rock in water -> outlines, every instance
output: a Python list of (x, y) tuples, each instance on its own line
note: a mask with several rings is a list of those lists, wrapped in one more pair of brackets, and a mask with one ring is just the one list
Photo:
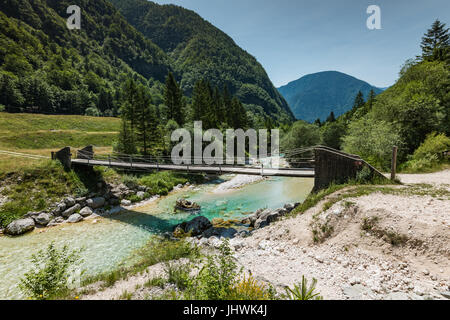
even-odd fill
[(83, 217), (79, 214), (74, 214), (70, 216), (67, 220), (67, 222), (71, 223), (75, 223), (79, 222), (83, 220)]
[(177, 209), (185, 211), (197, 211), (201, 209), (200, 205), (197, 204), (197, 203), (189, 201), (185, 199), (178, 199), (175, 206), (175, 209)]
[(185, 227), (184, 228), (185, 233), (191, 233), (192, 236), (197, 236), (201, 234), (205, 231), (212, 227), (212, 226), (211, 222), (205, 217), (203, 216), (199, 216), (186, 223)]
[(86, 202), (89, 207), (93, 209), (96, 209), (101, 207), (104, 206), (105, 202), (105, 198), (101, 197), (95, 197), (97, 198), (88, 199)]
[(13, 235), (20, 235), (33, 230), (35, 227), (35, 223), (33, 219), (31, 218), (25, 218), (27, 219), (22, 219), (16, 220), (11, 223), (6, 227), (5, 232), (6, 234)]

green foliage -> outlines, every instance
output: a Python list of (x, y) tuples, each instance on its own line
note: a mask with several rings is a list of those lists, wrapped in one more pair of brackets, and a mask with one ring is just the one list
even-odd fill
[[(231, 38), (192, 11), (173, 5), (166, 5), (162, 6), (155, 3), (143, 0), (110, 0), (134, 27), (164, 50), (173, 60), (173, 68), (183, 90), (190, 97), (196, 82), (206, 76), (211, 83), (213, 87), (229, 87), (231, 95), (236, 95), (246, 108), (253, 113), (255, 117), (262, 119), (266, 116), (270, 116), (279, 122), (291, 122), (294, 118), (286, 102), (274, 87), (263, 68), (255, 58), (237, 46)], [(251, 105), (256, 105), (260, 107), (261, 115), (254, 113), (251, 109)]]
[(321, 139), (321, 144), (339, 150), (341, 150), (342, 138), (346, 132), (346, 126), (340, 121), (336, 121), (332, 122), (327, 122), (322, 126), (320, 127)]
[(443, 151), (450, 151), (450, 139), (443, 133), (437, 134), (435, 131), (427, 136), (424, 142), (417, 148), (412, 157), (412, 159), (416, 160), (435, 155), (439, 158), (443, 158)]
[(431, 171), (436, 168), (439, 168), (439, 164), (446, 161), (444, 154), (444, 152), (450, 150), (450, 139), (444, 133), (438, 134), (434, 132), (429, 134), (423, 143), (418, 147), (414, 153), (410, 158), (401, 168), (403, 171), (412, 172), (424, 172)]
[(348, 133), (343, 139), (343, 151), (353, 154), (357, 154), (374, 166), (386, 169), (390, 167), (392, 149), (393, 145), (402, 146), (401, 136), (395, 126), (388, 122), (382, 121), (375, 121), (368, 116), (362, 118), (354, 121), (349, 124)]
[(167, 194), (168, 191), (172, 189), (179, 184), (184, 184), (189, 181), (185, 175), (167, 171), (163, 171), (161, 172), (157, 172), (147, 175), (142, 176), (139, 180), (139, 185), (143, 185), (150, 188), (150, 194)]
[(281, 140), (281, 150), (289, 150), (298, 148), (312, 146), (320, 144), (320, 133), (319, 128), (315, 125), (302, 121), (298, 121), (293, 124), (291, 128)]
[(37, 254), (33, 254), (31, 258), (32, 269), (24, 275), (19, 286), (25, 295), (33, 299), (42, 300), (46, 300), (54, 298), (68, 290), (69, 282), (68, 280), (77, 264), (80, 263), (80, 254), (81, 250), (77, 250), (71, 251), (66, 245), (61, 249), (56, 248), (53, 241), (46, 250), (40, 250)]
[[(83, 193), (88, 190), (92, 190), (97, 182), (98, 176), (90, 174), (88, 175), (77, 174), (73, 171), (66, 172), (60, 164), (54, 161), (48, 161), (31, 169), (25, 169), (23, 172), (14, 174), (9, 177), (11, 182), (6, 190), (2, 191), (8, 196), (8, 201), (0, 209), (0, 226), (4, 227), (14, 220), (20, 218), (30, 211), (39, 211), (47, 209), (50, 204), (59, 200), (67, 194), (76, 194), (77, 191)], [(0, 176), (0, 179), (5, 179), (5, 176)]]
[(316, 288), (317, 280), (313, 278), (311, 283), (308, 287), (308, 282), (306, 278), (302, 275), (302, 282), (298, 284), (295, 284), (293, 288), (286, 288), (286, 297), (290, 300), (322, 300), (323, 298), (319, 293), (315, 292)]
[(450, 50), (450, 38), (449, 29), (445, 28), (446, 24), (441, 22), (437, 18), (432, 25), (430, 29), (428, 29), (426, 33), (422, 39), (421, 45), (422, 53), (422, 59), (430, 61), (437, 60), (445, 61), (448, 57)]
[(185, 297), (188, 299), (201, 300), (227, 300), (233, 287), (236, 283), (236, 279), (238, 275), (238, 271), (227, 240), (224, 240), (219, 249), (219, 254), (216, 256), (208, 256), (204, 265), (197, 276), (192, 282), (185, 292)]

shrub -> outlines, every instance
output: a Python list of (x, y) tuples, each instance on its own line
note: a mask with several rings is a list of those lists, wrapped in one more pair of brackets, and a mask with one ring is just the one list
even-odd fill
[(254, 278), (250, 273), (248, 277), (243, 276), (241, 280), (237, 282), (230, 292), (229, 297), (228, 295), (229, 300), (271, 300), (275, 298), (276, 293), (272, 286), (261, 283)]
[(434, 132), (427, 136), (425, 140), (415, 151), (413, 155), (409, 157), (409, 159), (402, 167), (402, 169), (412, 172), (422, 172), (431, 170), (436, 167), (442, 162), (443, 158), (443, 152), (449, 150), (450, 150), (450, 139), (444, 133), (438, 134)]
[(436, 156), (436, 158), (440, 158), (442, 153), (445, 151), (450, 150), (450, 139), (444, 133), (438, 134), (435, 131), (427, 136), (425, 140), (416, 150), (413, 155), (412, 160), (426, 159), (430, 159), (431, 156)]
[(191, 281), (190, 275), (190, 271), (191, 269), (189, 265), (183, 265), (167, 262), (165, 266), (165, 270), (167, 274), (168, 277), (167, 282), (176, 285), (177, 288), (181, 290), (185, 290), (189, 285)]
[(312, 282), (308, 287), (307, 279), (303, 276), (302, 277), (302, 282), (294, 285), (294, 288), (286, 288), (286, 298), (290, 300), (321, 300), (324, 298), (318, 294), (320, 293), (315, 292), (316, 288), (317, 280), (313, 277)]
[(69, 282), (68, 279), (76, 263), (80, 263), (80, 250), (70, 251), (66, 245), (60, 250), (56, 248), (53, 241), (46, 250), (41, 250), (36, 254), (32, 255), (31, 262), (33, 266), (31, 270), (22, 278), (19, 286), (23, 293), (34, 299), (43, 300), (54, 298), (68, 289)]
[(4, 112), (6, 108), (4, 105), (0, 104), (0, 112)]
[(227, 240), (224, 240), (219, 249), (219, 254), (216, 256), (208, 256), (204, 266), (186, 291), (184, 296), (188, 299), (201, 300), (227, 300), (230, 296), (232, 290), (236, 283), (237, 275), (238, 277), (237, 267), (233, 257)]

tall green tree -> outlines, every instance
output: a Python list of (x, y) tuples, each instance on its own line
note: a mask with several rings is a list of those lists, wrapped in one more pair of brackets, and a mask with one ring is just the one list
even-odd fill
[(449, 28), (445, 28), (446, 24), (441, 22), (437, 18), (432, 25), (430, 29), (428, 29), (422, 39), (421, 45), (422, 53), (422, 59), (427, 61), (434, 60), (440, 60), (442, 61), (448, 59), (450, 41)]
[(179, 86), (173, 74), (170, 71), (166, 79), (164, 94), (164, 102), (168, 109), (168, 120), (172, 119), (172, 120), (176, 121), (178, 125), (183, 125), (184, 121), (184, 117), (183, 115), (185, 104), (182, 91)]

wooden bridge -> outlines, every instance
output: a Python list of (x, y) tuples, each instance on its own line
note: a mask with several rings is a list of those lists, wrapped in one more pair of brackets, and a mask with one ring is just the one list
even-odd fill
[(76, 151), (76, 156), (73, 160), (70, 147), (64, 148), (57, 152), (52, 152), (52, 159), (61, 161), (65, 168), (102, 166), (114, 168), (126, 171), (142, 172), (160, 170), (169, 170), (189, 173), (222, 174), (237, 174), (310, 178), (315, 178), (314, 190), (319, 190), (328, 186), (332, 183), (344, 183), (351, 179), (356, 178), (358, 172), (367, 167), (371, 175), (378, 175), (384, 177), (381, 173), (358, 156), (349, 154), (324, 146), (317, 146), (285, 151), (283, 156), (288, 165), (281, 168), (272, 168), (270, 164), (250, 164), (248, 161), (246, 165), (232, 164), (216, 164), (208, 165), (204, 163), (200, 164), (174, 164), (169, 157), (157, 157), (122, 154), (117, 153), (104, 155), (95, 154), (92, 145)]

